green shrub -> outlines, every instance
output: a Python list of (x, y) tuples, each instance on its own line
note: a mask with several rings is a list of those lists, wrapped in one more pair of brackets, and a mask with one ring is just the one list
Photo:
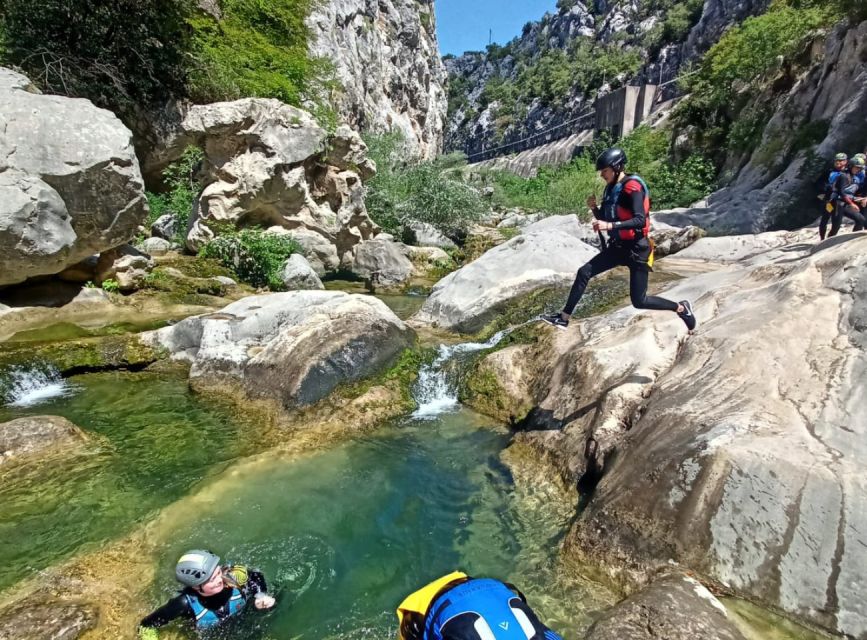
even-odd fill
[(405, 224), (413, 220), (429, 223), (445, 234), (465, 228), (484, 214), (487, 208), (477, 190), (462, 181), (456, 169), (467, 162), (463, 154), (450, 154), (433, 161), (418, 162), (412, 159), (400, 133), (366, 137), (370, 156), (377, 163), (377, 175), (367, 183), (366, 205), (370, 216), (376, 223), (388, 232), (400, 235)]
[[(534, 178), (527, 179), (505, 172), (488, 173), (486, 179), (494, 184), (494, 203), (502, 207), (514, 207), (556, 214), (576, 213), (583, 218), (588, 217), (585, 201), (590, 193), (601, 197), (604, 186), (595, 169), (595, 158), (602, 150), (614, 144), (606, 134), (585, 150), (584, 155), (559, 168), (542, 167)], [(640, 127), (617, 143), (627, 152), (629, 172), (641, 175), (650, 188), (654, 210), (688, 205), (708, 195), (715, 187), (715, 168), (710, 159), (694, 154), (676, 166), (669, 159), (670, 133), (663, 130), (653, 130), (647, 127)]]
[(118, 282), (113, 279), (108, 279), (103, 281), (101, 286), (103, 290), (110, 293), (119, 291), (120, 287)]
[(200, 257), (217, 259), (224, 267), (232, 270), (241, 280), (255, 287), (266, 288), (276, 291), (282, 290), (284, 286), (280, 276), (281, 269), (290, 255), (299, 251), (300, 247), (292, 238), (268, 233), (257, 229), (248, 229), (219, 236), (203, 247), (199, 252)]
[(150, 192), (146, 193), (150, 212), (144, 227), (148, 229), (160, 217), (165, 214), (174, 214), (178, 221), (176, 237), (172, 239), (181, 245), (185, 244), (187, 227), (192, 209), (199, 192), (199, 185), (194, 175), (195, 169), (203, 157), (203, 153), (199, 148), (190, 146), (184, 152), (180, 160), (168, 166), (162, 173), (166, 191), (158, 194)]
[(222, 0), (223, 17), (219, 22), (207, 15), (197, 15), (189, 20), (192, 31), (189, 89), (192, 100), (203, 103), (254, 96), (276, 98), (293, 105), (300, 105), (303, 98), (318, 95), (333, 85), (333, 67), (326, 60), (310, 58), (307, 49), (308, 30), (304, 21), (311, 8), (311, 0)]
[(0, 4), (0, 63), (20, 67), (37, 85), (48, 92), (87, 98), (118, 113), (129, 125), (138, 125), (141, 106), (159, 105), (172, 95), (204, 103), (252, 96), (274, 98), (311, 109), (325, 127), (335, 124), (335, 115), (328, 105), (328, 94), (337, 87), (333, 66), (328, 60), (311, 57), (308, 52), (308, 31), (305, 21), (314, 0), (221, 0), (222, 19), (218, 20), (198, 9), (196, 0), (117, 0), (111, 3), (98, 0), (6, 0)]

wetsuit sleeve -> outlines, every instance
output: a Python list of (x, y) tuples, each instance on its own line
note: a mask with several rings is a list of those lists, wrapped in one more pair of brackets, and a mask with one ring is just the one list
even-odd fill
[(143, 619), (140, 623), (140, 628), (159, 628), (178, 618), (187, 616), (192, 616), (192, 612), (186, 599), (183, 595), (178, 595), (161, 607)]
[(626, 183), (623, 188), (620, 200), (626, 199), (628, 203), (628, 208), (633, 212), (633, 217), (627, 220), (619, 220), (613, 223), (614, 229), (642, 229), (645, 225), (646, 214), (644, 204), (644, 193), (640, 184), (633, 180)]

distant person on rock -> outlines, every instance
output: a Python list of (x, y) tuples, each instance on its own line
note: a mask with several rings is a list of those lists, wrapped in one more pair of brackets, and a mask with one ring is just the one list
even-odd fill
[(594, 214), (593, 229), (598, 232), (607, 231), (609, 235), (607, 243), (603, 243), (602, 251), (580, 268), (562, 312), (543, 316), (544, 321), (558, 328), (565, 329), (575, 308), (582, 297), (590, 279), (618, 266), (627, 266), (630, 272), (630, 295), (633, 306), (639, 309), (660, 310), (674, 312), (682, 319), (690, 333), (696, 328), (696, 321), (690, 302), (686, 300), (676, 303), (664, 298), (647, 295), (648, 281), (653, 262), (653, 246), (649, 237), (650, 217), (650, 196), (648, 187), (639, 176), (625, 174), (626, 154), (621, 148), (611, 148), (601, 153), (596, 162), (596, 168), (606, 183), (601, 209), (597, 204), (596, 197), (592, 194), (586, 202)]
[(867, 157), (863, 154), (858, 154), (852, 158), (850, 165), (850, 170), (853, 181), (856, 185), (855, 195), (853, 199), (860, 212), (861, 216), (867, 220), (866, 212), (867, 214)]
[(398, 608), (397, 613), (400, 624), (399, 640), (563, 640), (543, 624), (527, 603), (525, 598), (515, 587), (494, 579), (482, 578), (476, 579), (459, 572), (454, 572), (431, 583), (407, 597)]
[[(853, 174), (863, 174), (863, 160), (854, 158), (851, 167), (846, 153), (838, 153), (835, 157), (834, 167), (829, 176), (825, 196), (825, 207), (820, 220), (819, 231), (820, 241), (828, 237), (836, 236), (842, 225), (843, 218), (847, 217), (854, 221), (854, 231), (864, 230), (865, 220), (855, 199), (856, 195), (860, 187), (860, 178)], [(830, 232), (826, 231), (829, 220), (831, 224)]]
[(275, 605), (275, 599), (267, 593), (267, 587), (263, 573), (240, 566), (220, 566), (220, 558), (209, 551), (191, 550), (182, 555), (176, 565), (175, 577), (184, 587), (180, 593), (141, 621), (139, 627), (139, 640), (158, 640), (157, 629), (177, 619), (185, 619), (194, 625), (197, 631), (205, 631), (216, 627), (226, 620), (236, 616), (251, 602), (256, 609), (269, 609)]

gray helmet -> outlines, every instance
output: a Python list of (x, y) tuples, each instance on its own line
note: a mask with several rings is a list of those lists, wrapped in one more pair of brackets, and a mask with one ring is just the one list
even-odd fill
[(183, 584), (192, 587), (197, 587), (207, 582), (219, 564), (220, 558), (216, 555), (208, 551), (202, 550), (191, 550), (184, 553), (177, 562), (175, 571), (176, 579)]
[(619, 148), (609, 148), (599, 155), (596, 161), (596, 169), (599, 171), (608, 167), (612, 168), (616, 172), (622, 172), (627, 162), (627, 157), (625, 152)]

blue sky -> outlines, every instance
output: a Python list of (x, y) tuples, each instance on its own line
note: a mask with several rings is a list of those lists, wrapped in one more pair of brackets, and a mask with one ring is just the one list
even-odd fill
[(451, 53), (457, 55), (469, 50), (483, 50), (488, 43), (489, 29), (493, 30), (493, 43), (504, 44), (521, 33), (523, 26), (526, 22), (540, 19), (546, 11), (554, 11), (557, 0), (435, 0), (438, 37), (441, 54)]

